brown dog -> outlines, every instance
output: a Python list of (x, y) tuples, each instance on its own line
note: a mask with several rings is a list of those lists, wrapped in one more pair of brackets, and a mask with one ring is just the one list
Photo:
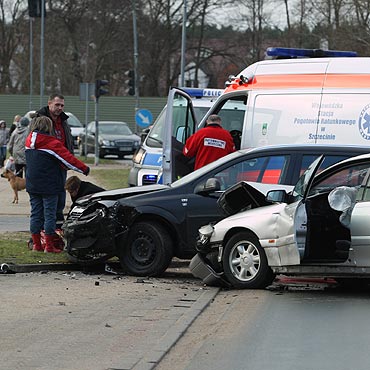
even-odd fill
[(12, 203), (14, 203), (18, 204), (18, 191), (24, 190), (26, 187), (26, 180), (23, 178), (18, 177), (11, 171), (7, 169), (5, 169), (5, 170), (1, 175), (1, 177), (6, 178), (7, 178), (10, 183), (10, 185), (14, 192), (14, 198)]

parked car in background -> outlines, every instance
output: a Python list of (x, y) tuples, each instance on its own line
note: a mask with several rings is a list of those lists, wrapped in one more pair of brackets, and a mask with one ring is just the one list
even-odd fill
[[(78, 147), (78, 137), (83, 130), (84, 130), (84, 126), (81, 122), (73, 113), (69, 112), (65, 112), (69, 117), (67, 121), (70, 128), (71, 128), (71, 132), (73, 137), (74, 147), (76, 150)], [(30, 120), (31, 120), (31, 116), (36, 112), (35, 110), (31, 110), (25, 114), (25, 118), (26, 117)]]
[[(126, 155), (134, 153), (140, 145), (140, 137), (132, 132), (127, 123), (119, 121), (99, 121), (98, 131), (99, 157), (102, 158), (108, 155), (115, 155), (122, 159)], [(86, 155), (89, 153), (95, 153), (95, 137), (96, 129), (94, 120), (87, 125), (85, 136), (85, 129), (81, 132), (78, 138), (78, 146), (80, 156)]]
[(204, 282), (214, 283), (218, 280), (236, 288), (263, 288), (271, 283), (276, 274), (309, 276), (334, 278), (346, 282), (359, 277), (361, 282), (370, 283), (370, 153), (344, 160), (318, 173), (325, 156), (321, 156), (314, 161), (289, 193), (280, 189), (270, 190), (265, 198), (253, 184), (241, 182), (226, 192), (219, 204), (232, 215), (217, 223), (204, 226), (199, 230), (198, 253), (191, 261), (190, 268), (194, 276), (202, 278)]
[(66, 113), (69, 117), (67, 121), (69, 126), (70, 126), (72, 135), (73, 137), (74, 148), (77, 149), (78, 147), (78, 138), (80, 134), (84, 131), (84, 126), (81, 122), (75, 115), (70, 112), (66, 112)]
[(199, 227), (209, 222), (216, 222), (227, 216), (217, 204), (218, 199), (224, 191), (242, 179), (269, 184), (283, 184), (292, 185), (297, 181), (301, 173), (316, 158), (323, 153), (327, 154), (322, 168), (350, 156), (368, 152), (368, 148), (309, 145), (287, 145), (283, 146), (264, 147), (238, 151), (207, 165), (169, 185), (147, 185), (107, 191), (79, 199), (67, 218), (63, 227), (67, 253), (73, 261), (81, 263), (94, 263), (118, 255), (122, 266), (127, 273), (140, 276), (157, 276), (164, 272), (174, 256), (185, 259), (190, 258), (196, 253), (195, 247)]

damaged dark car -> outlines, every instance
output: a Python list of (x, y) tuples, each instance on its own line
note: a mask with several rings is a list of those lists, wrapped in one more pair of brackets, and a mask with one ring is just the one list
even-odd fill
[(195, 247), (199, 228), (211, 222), (217, 222), (226, 216), (216, 202), (224, 191), (241, 180), (270, 184), (282, 184), (291, 185), (297, 181), (301, 172), (318, 156), (323, 152), (328, 153), (324, 167), (345, 158), (358, 154), (366, 149), (351, 147), (333, 147), (314, 145), (288, 145), (284, 146), (267, 147), (238, 151), (220, 159), (168, 185), (149, 185), (112, 190), (98, 193), (78, 199), (63, 225), (63, 231), (66, 244), (66, 250), (70, 260), (82, 264), (100, 263), (117, 256), (125, 273), (138, 276), (159, 276), (167, 269), (173, 257), (184, 259), (191, 259), (196, 253)]

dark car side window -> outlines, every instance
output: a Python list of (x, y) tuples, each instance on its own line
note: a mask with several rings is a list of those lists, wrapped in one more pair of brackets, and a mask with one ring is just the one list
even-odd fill
[(227, 168), (215, 174), (215, 177), (221, 182), (221, 190), (225, 190), (240, 181), (249, 181), (274, 184), (280, 184), (285, 182), (290, 156), (288, 155), (277, 155), (273, 156), (259, 157), (249, 160), (242, 161)]

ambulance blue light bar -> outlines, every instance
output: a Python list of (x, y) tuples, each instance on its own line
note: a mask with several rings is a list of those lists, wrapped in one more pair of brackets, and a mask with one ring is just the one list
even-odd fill
[(224, 90), (222, 89), (201, 88), (185, 88), (187, 87), (181, 89), (184, 91), (192, 97), (198, 98), (207, 97), (217, 97), (221, 95)]
[(331, 57), (356, 57), (358, 52), (346, 51), (329, 50), (315, 49), (310, 49), (290, 48), (274, 47), (270, 47), (266, 49), (266, 56), (274, 59), (299, 58), (308, 58)]

